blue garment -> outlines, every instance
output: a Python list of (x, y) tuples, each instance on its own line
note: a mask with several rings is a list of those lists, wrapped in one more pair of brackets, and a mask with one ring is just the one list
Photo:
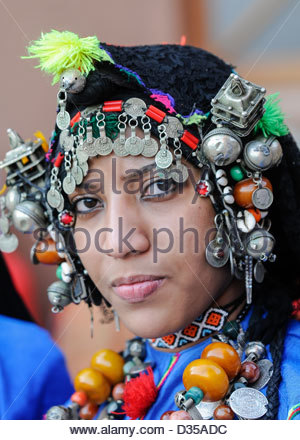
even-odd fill
[(0, 315), (0, 419), (7, 419), (11, 420), (26, 419), (33, 420), (41, 418), (51, 406), (64, 403), (67, 398), (73, 393), (73, 387), (67, 372), (63, 356), (50, 337), (48, 332), (35, 324)]

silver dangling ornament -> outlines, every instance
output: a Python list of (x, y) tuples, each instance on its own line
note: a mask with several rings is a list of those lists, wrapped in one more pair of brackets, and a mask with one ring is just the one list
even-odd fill
[(266, 138), (263, 136), (259, 136), (246, 144), (244, 149), (243, 156), (246, 166), (252, 170), (259, 171), (263, 171), (275, 166), (279, 164), (281, 160), (283, 155), (281, 146), (278, 140), (273, 136)]
[(209, 264), (213, 267), (217, 268), (225, 266), (229, 259), (229, 239), (225, 231), (224, 222), (222, 217), (219, 213), (215, 218), (215, 223), (217, 231), (215, 238), (209, 242), (206, 248), (205, 253), (206, 259)]
[(155, 157), (155, 161), (158, 168), (165, 169), (169, 168), (172, 163), (173, 159), (172, 153), (169, 150), (167, 143), (167, 139), (166, 128), (164, 124), (162, 124), (158, 126), (158, 127), (160, 142), (161, 145), (159, 150)]
[(46, 224), (46, 220), (43, 208), (39, 203), (27, 200), (18, 204), (14, 210), (12, 216), (12, 221), (15, 227), (20, 231), (24, 233), (29, 233), (33, 231), (38, 228), (45, 228)]
[(59, 111), (56, 118), (56, 123), (58, 127), (60, 130), (64, 130), (68, 128), (70, 124), (70, 116), (66, 109), (67, 94), (65, 89), (61, 88), (58, 93), (57, 96)]
[(174, 149), (173, 153), (175, 157), (176, 161), (175, 165), (171, 168), (170, 175), (173, 180), (178, 183), (182, 183), (186, 181), (188, 179), (189, 175), (187, 167), (181, 162), (182, 157), (182, 153), (179, 139), (174, 139)]
[(103, 156), (109, 155), (113, 150), (113, 144), (112, 140), (108, 137), (106, 136), (105, 127), (106, 123), (105, 122), (105, 115), (99, 110), (96, 115), (97, 126), (99, 130), (100, 137), (95, 140), (94, 143), (95, 150), (96, 154)]
[(126, 136), (125, 134), (126, 130), (127, 116), (125, 112), (118, 116), (118, 127), (120, 134), (118, 138), (114, 140), (113, 145), (113, 150), (116, 156), (123, 157), (127, 156), (129, 154), (126, 149), (125, 146), (126, 140)]
[(137, 119), (133, 118), (131, 118), (128, 123), (131, 129), (131, 133), (130, 137), (126, 140), (125, 145), (125, 149), (128, 154), (135, 156), (141, 154), (144, 148), (144, 143), (143, 145), (142, 139), (137, 136), (136, 135), (136, 128), (138, 124), (138, 123)]
[(58, 313), (63, 310), (64, 307), (72, 302), (71, 289), (70, 285), (62, 281), (55, 281), (49, 286), (47, 290), (48, 298), (50, 302), (53, 306), (51, 310), (52, 310), (53, 313)]
[(155, 156), (158, 150), (158, 145), (157, 141), (153, 138), (151, 136), (151, 126), (150, 119), (148, 116), (144, 115), (141, 120), (143, 127), (144, 135), (144, 139), (142, 139), (143, 147), (142, 155), (145, 157), (151, 157)]

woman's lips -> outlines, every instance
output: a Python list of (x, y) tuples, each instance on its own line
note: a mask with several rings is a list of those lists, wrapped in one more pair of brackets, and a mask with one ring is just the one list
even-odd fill
[(114, 292), (121, 298), (131, 303), (143, 301), (146, 297), (150, 296), (154, 291), (160, 287), (166, 278), (161, 278), (161, 279), (142, 281), (144, 282), (139, 282), (128, 284), (121, 284), (117, 286), (113, 286)]

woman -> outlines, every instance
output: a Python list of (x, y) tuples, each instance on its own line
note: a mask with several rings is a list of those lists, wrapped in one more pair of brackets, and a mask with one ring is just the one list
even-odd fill
[[(278, 418), (297, 417), (300, 391), (296, 386), (299, 355), (299, 324), (289, 319), (292, 310), (291, 302), (297, 295), (297, 269), (299, 261), (299, 152), (284, 122), (275, 95), (265, 101), (265, 89), (240, 78), (228, 64), (201, 49), (168, 45), (133, 47), (118, 47), (99, 43), (95, 37), (80, 39), (72, 33), (51, 31), (29, 47), (29, 57), (40, 57), (41, 68), (55, 75), (54, 82), (60, 81), (56, 127), (49, 152), (48, 183), (43, 199), (51, 225), (48, 229), (69, 265), (62, 268), (64, 283), (53, 283), (48, 292), (55, 313), (72, 301), (83, 299), (90, 305), (99, 304), (113, 311), (118, 326), (118, 318), (139, 338), (129, 342), (121, 357), (107, 350), (95, 354), (89, 367), (78, 374), (75, 380), (76, 392), (69, 407), (52, 407), (47, 418), (77, 418), (107, 418), (184, 419), (217, 418)], [(113, 400), (106, 404), (112, 386)], [(41, 236), (39, 246), (47, 241)], [(127, 385), (121, 384), (125, 373)]]

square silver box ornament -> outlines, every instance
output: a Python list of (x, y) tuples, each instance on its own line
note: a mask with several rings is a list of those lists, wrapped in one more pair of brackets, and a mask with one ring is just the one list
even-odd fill
[(216, 125), (221, 120), (227, 122), (232, 125), (231, 129), (235, 131), (240, 136), (247, 136), (252, 130), (262, 116), (265, 111), (263, 105), (265, 101), (264, 96), (266, 92), (266, 89), (242, 78), (236, 74), (232, 73), (218, 92), (216, 96), (211, 100), (212, 107), (211, 111), (212, 115), (212, 120)]

